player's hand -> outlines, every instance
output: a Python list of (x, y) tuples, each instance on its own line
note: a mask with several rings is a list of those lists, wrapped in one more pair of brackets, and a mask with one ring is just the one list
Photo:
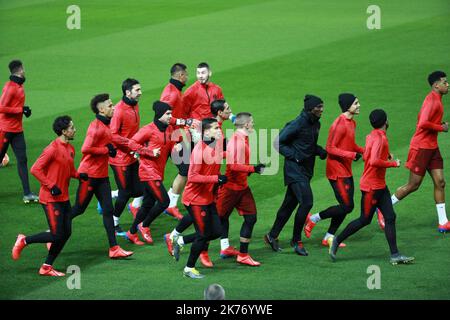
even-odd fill
[(255, 173), (261, 174), (263, 173), (266, 166), (265, 164), (256, 164), (258, 165), (254, 166)]
[(218, 178), (218, 183), (219, 185), (223, 185), (223, 184), (227, 183), (227, 176), (225, 175), (219, 175)]
[(89, 179), (89, 178), (87, 174), (85, 173), (80, 173), (79, 176), (80, 179), (84, 181), (90, 180)]
[(109, 156), (113, 158), (117, 155), (117, 151), (111, 143), (110, 143), (106, 145), (108, 149), (109, 155)]
[(362, 154), (357, 152), (353, 161), (355, 161), (355, 162), (359, 160), (360, 158), (361, 160)]
[(186, 125), (186, 121), (185, 119), (177, 118), (176, 121), (176, 125), (178, 126), (182, 126)]
[(327, 157), (327, 151), (322, 149), (319, 153), (319, 156), (321, 160), (325, 160)]
[(448, 132), (449, 128), (449, 126), (448, 122), (444, 122), (443, 121), (442, 126), (444, 132)]
[(23, 109), (23, 113), (28, 119), (31, 116), (32, 112), (29, 106), (24, 106)]
[(397, 165), (397, 167), (400, 167), (401, 163), (400, 159), (396, 159), (395, 161)]
[(191, 127), (193, 125), (194, 119), (190, 118), (188, 119), (186, 119), (186, 121), (185, 125)]
[(52, 196), (57, 196), (62, 194), (61, 190), (55, 185), (50, 189), (50, 191)]
[(179, 143), (175, 144), (174, 148), (176, 152), (180, 152), (183, 148), (183, 144), (182, 143)]
[(155, 157), (159, 157), (159, 156), (161, 152), (161, 148), (155, 148), (157, 149), (153, 149), (153, 156)]

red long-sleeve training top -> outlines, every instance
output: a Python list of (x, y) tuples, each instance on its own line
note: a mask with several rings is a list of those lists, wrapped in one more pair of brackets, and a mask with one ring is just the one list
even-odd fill
[(187, 183), (182, 198), (183, 205), (210, 205), (214, 200), (214, 195), (213, 193), (214, 187), (218, 182), (218, 177), (220, 174), (220, 169), (223, 158), (224, 157), (223, 148), (216, 148), (215, 143), (209, 145), (202, 141), (196, 144), (190, 157), (190, 163)]
[(227, 145), (227, 161), (226, 170), (227, 182), (224, 187), (234, 190), (245, 190), (248, 186), (248, 173), (254, 172), (254, 166), (250, 164), (250, 153), (249, 138), (242, 131), (235, 131)]
[(386, 168), (393, 167), (397, 167), (396, 161), (388, 161), (389, 153), (389, 148), (387, 136), (385, 131), (378, 129), (374, 129), (366, 138), (366, 145), (363, 157), (365, 162), (363, 174), (360, 180), (360, 189), (367, 192), (373, 190), (384, 189), (386, 186), (385, 178)]
[(333, 123), (329, 130), (329, 133), (326, 146), (326, 150), (328, 154), (326, 165), (326, 175), (328, 179), (335, 180), (338, 178), (352, 177), (352, 161), (355, 159), (356, 153), (363, 153), (364, 149), (356, 144), (355, 139), (356, 122), (352, 119), (349, 119), (342, 113)]
[(186, 117), (196, 119), (201, 121), (205, 118), (212, 118), (213, 116), (210, 109), (210, 104), (214, 101), (220, 99), (224, 99), (223, 95), (222, 90), (219, 86), (215, 84), (210, 82), (206, 84), (202, 84), (198, 81), (197, 81), (187, 89), (184, 94), (183, 99)]
[(1, 97), (0, 98), (0, 130), (7, 132), (13, 132), (15, 133), (23, 131), (22, 121), (23, 115), (23, 110), (25, 99), (25, 94), (23, 84), (19, 84), (13, 81), (8, 81), (3, 88)]
[(426, 96), (421, 109), (418, 115), (418, 119), (415, 133), (411, 140), (410, 147), (413, 149), (433, 149), (438, 148), (438, 144), (437, 140), (438, 132), (443, 132), (442, 124), (443, 112), (444, 112), (443, 108), (442, 97), (439, 93), (432, 91)]
[[(152, 123), (143, 127), (130, 139), (129, 144), (130, 149), (139, 153), (140, 154), (139, 177), (141, 181), (163, 180), (166, 163), (172, 149), (178, 141), (171, 141), (173, 129), (173, 126), (169, 126), (162, 132), (153, 121)], [(153, 150), (159, 148), (160, 148), (160, 154), (158, 157), (154, 157)]]
[[(126, 104), (122, 99), (114, 108), (114, 114), (111, 120), (110, 127), (114, 143), (117, 148), (117, 154), (115, 158), (110, 157), (109, 162), (111, 165), (120, 166), (127, 166), (137, 161), (131, 153), (130, 155), (131, 150), (128, 145), (129, 140), (138, 132), (140, 123), (139, 109), (139, 105), (133, 106)], [(120, 141), (120, 137), (125, 138), (121, 144)]]
[[(79, 178), (79, 173), (75, 170), (74, 163), (75, 150), (71, 144), (62, 141), (58, 138), (47, 146), (31, 168), (31, 172), (41, 184), (39, 195), (39, 201), (44, 204), (51, 202), (63, 202), (69, 200), (69, 188), (70, 178)], [(61, 190), (62, 194), (57, 196), (52, 196), (50, 190), (55, 185)]]

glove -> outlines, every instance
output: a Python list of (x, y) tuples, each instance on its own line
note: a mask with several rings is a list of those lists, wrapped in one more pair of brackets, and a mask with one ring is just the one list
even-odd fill
[(113, 158), (116, 156), (117, 152), (117, 151), (111, 143), (110, 143), (106, 145), (109, 151), (109, 156)]
[(51, 190), (50, 191), (52, 196), (57, 196), (62, 194), (61, 190), (55, 185), (51, 188)]
[(223, 185), (224, 184), (227, 182), (227, 177), (224, 175), (219, 175), (218, 180), (219, 185)]
[(265, 170), (263, 169), (267, 166), (264, 164), (256, 164), (258, 165), (254, 166), (255, 173), (262, 174), (262, 172)]
[(191, 127), (193, 123), (193, 119), (191, 118), (187, 119), (186, 120), (185, 125), (190, 127), (190, 125)]
[(323, 160), (327, 158), (327, 152), (325, 150), (321, 150), (319, 153), (319, 156), (321, 160)]
[(29, 106), (24, 106), (23, 109), (23, 113), (27, 118), (31, 116), (32, 112)]
[(85, 173), (80, 173), (79, 176), (80, 179), (84, 181), (90, 180), (89, 179), (89, 178), (87, 174)]
[(362, 154), (360, 153), (356, 153), (356, 155), (353, 161), (355, 161), (355, 162), (359, 160), (362, 156)]

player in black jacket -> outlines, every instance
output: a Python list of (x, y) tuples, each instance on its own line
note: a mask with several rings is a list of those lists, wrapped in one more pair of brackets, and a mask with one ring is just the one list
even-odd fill
[(304, 256), (308, 255), (301, 240), (301, 233), (308, 213), (311, 209), (313, 205), (313, 196), (310, 183), (314, 171), (315, 157), (319, 156), (322, 160), (327, 158), (327, 152), (320, 146), (317, 143), (320, 127), (319, 120), (323, 111), (323, 102), (320, 98), (313, 95), (306, 95), (304, 99), (304, 108), (298, 117), (294, 120), (286, 124), (280, 133), (279, 138), (279, 152), (285, 157), (284, 172), (284, 180), (287, 190), (283, 203), (278, 211), (276, 219), (270, 232), (264, 236), (266, 242), (271, 246), (274, 251), (280, 251), (281, 249), (278, 244), (278, 236), (284, 226), (289, 219), (294, 209), (300, 204), (296, 214), (291, 245), (296, 253)]

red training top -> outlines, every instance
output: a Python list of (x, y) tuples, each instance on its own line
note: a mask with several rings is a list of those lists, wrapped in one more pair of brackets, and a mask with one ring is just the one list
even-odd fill
[(183, 94), (174, 84), (170, 83), (164, 88), (164, 89), (161, 95), (160, 100), (160, 101), (164, 102), (168, 104), (172, 107), (172, 117), (175, 118), (186, 118), (184, 110), (183, 99)]
[(352, 176), (352, 161), (355, 159), (356, 153), (364, 153), (364, 149), (356, 144), (355, 139), (356, 122), (352, 119), (349, 119), (342, 113), (333, 123), (329, 130), (329, 133), (326, 146), (326, 150), (328, 154), (326, 162), (326, 175), (329, 180), (337, 180), (337, 178), (344, 178)]
[(386, 168), (393, 167), (397, 167), (396, 161), (388, 161), (389, 153), (389, 148), (387, 136), (385, 131), (378, 129), (374, 129), (366, 138), (366, 145), (363, 157), (365, 162), (363, 174), (360, 180), (360, 190), (368, 192), (372, 190), (384, 189), (386, 186), (385, 178)]
[(426, 96), (419, 114), (415, 133), (411, 140), (410, 147), (412, 149), (434, 149), (438, 148), (437, 136), (439, 132), (443, 131), (442, 125), (443, 111), (442, 97), (439, 93), (432, 91)]
[[(153, 122), (143, 127), (130, 139), (129, 144), (130, 149), (140, 154), (139, 177), (141, 181), (164, 180), (164, 171), (168, 157), (172, 149), (177, 142), (171, 140), (173, 130), (173, 126), (168, 126), (165, 131), (161, 131), (154, 122)], [(155, 148), (161, 148), (159, 157), (154, 157), (153, 152)]]
[(25, 99), (25, 94), (24, 90), (23, 85), (17, 83), (13, 81), (8, 81), (5, 85), (3, 89), (2, 94), (0, 98), (0, 130), (7, 132), (22, 132), (23, 130), (22, 124), (23, 110)]
[[(50, 202), (64, 202), (69, 200), (69, 188), (70, 178), (79, 178), (79, 173), (75, 170), (74, 163), (75, 150), (71, 144), (62, 141), (58, 138), (47, 146), (33, 165), (30, 171), (38, 180), (41, 184), (39, 195), (39, 199), (40, 203), (46, 204)], [(61, 190), (62, 194), (57, 196), (52, 196), (50, 190), (55, 185)]]
[(220, 99), (224, 99), (223, 95), (222, 90), (219, 86), (215, 84), (210, 82), (206, 84), (202, 84), (198, 81), (197, 81), (187, 89), (183, 97), (183, 101), (185, 109), (185, 114), (187, 118), (191, 118), (199, 120), (206, 118), (212, 118), (213, 116), (210, 109), (210, 104), (214, 101)]
[(223, 152), (221, 148), (216, 148), (215, 143), (208, 145), (203, 141), (199, 141), (195, 146), (190, 157), (190, 163), (187, 183), (182, 198), (182, 203), (188, 206), (193, 205), (208, 205), (214, 202), (214, 196), (213, 191), (215, 186), (218, 182), (218, 178), (223, 157)]
[[(130, 139), (138, 132), (140, 123), (139, 110), (139, 105), (133, 106), (126, 104), (122, 99), (114, 108), (114, 114), (111, 120), (110, 127), (114, 143), (118, 148), (116, 157), (109, 159), (109, 164), (117, 166), (127, 166), (137, 161), (135, 157), (129, 153), (131, 152), (128, 145), (128, 140)], [(118, 143), (121, 137), (126, 139), (126, 143)]]
[(248, 180), (247, 182), (248, 173), (254, 172), (254, 166), (250, 165), (250, 154), (249, 137), (240, 131), (235, 131), (227, 145), (227, 156), (226, 175), (228, 180), (224, 187), (234, 190), (245, 190), (248, 186)]

